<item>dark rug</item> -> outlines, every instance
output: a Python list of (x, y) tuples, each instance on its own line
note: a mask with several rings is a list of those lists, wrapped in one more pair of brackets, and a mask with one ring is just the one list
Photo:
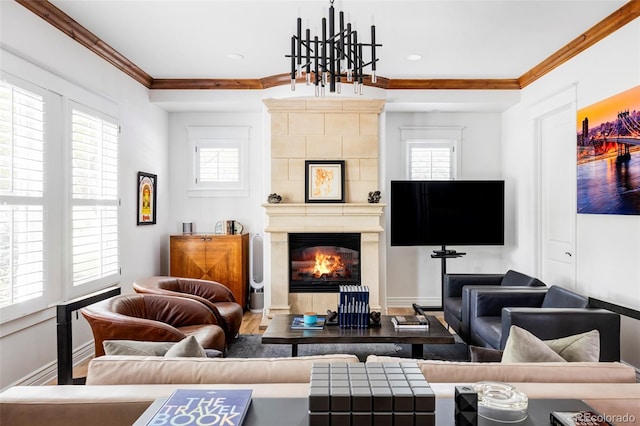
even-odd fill
[[(367, 344), (302, 344), (298, 346), (298, 356), (316, 355), (342, 353), (356, 355), (362, 362), (366, 361), (367, 356), (372, 354), (384, 356), (391, 356), (407, 358), (411, 358), (411, 345), (405, 344), (381, 343), (371, 343)], [(229, 345), (226, 357), (231, 358), (276, 357), (291, 357), (291, 345), (281, 344), (261, 344), (261, 334), (242, 334)], [(469, 361), (468, 346), (456, 335), (456, 344), (430, 344), (424, 345), (424, 359), (459, 361)]]

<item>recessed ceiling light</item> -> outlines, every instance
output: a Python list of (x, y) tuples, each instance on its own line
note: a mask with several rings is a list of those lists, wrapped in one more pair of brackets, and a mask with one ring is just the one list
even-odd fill
[(236, 53), (230, 53), (226, 55), (226, 57), (232, 60), (240, 60), (244, 59), (244, 55)]
[(410, 61), (417, 61), (422, 59), (422, 56), (418, 54), (411, 54), (407, 56), (406, 59)]

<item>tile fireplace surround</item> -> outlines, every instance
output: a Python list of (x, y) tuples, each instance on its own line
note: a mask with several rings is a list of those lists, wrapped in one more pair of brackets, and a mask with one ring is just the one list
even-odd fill
[[(340, 232), (359, 233), (361, 237), (361, 282), (370, 288), (370, 310), (380, 312), (380, 235), (383, 231), (381, 220), (385, 204), (370, 204), (366, 203), (368, 192), (379, 188), (379, 115), (385, 103), (381, 100), (333, 99), (268, 99), (264, 101), (271, 116), (271, 191), (283, 196), (282, 204), (263, 204), (268, 219), (265, 231), (270, 234), (271, 272), (271, 298), (266, 315), (297, 313), (315, 311), (321, 314), (337, 308), (338, 293), (289, 293), (289, 257), (288, 234), (295, 232)], [(342, 159), (346, 162), (345, 203), (304, 203), (304, 161)]]

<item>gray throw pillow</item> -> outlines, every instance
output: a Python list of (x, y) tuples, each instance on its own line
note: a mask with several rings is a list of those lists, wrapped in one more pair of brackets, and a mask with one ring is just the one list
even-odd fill
[(171, 347), (175, 345), (175, 342), (156, 342), (146, 341), (124, 340), (103, 340), (103, 346), (106, 355), (123, 355), (146, 356), (163, 356)]
[(600, 340), (599, 331), (595, 329), (588, 332), (557, 339), (544, 341), (544, 343), (566, 360), (570, 362), (598, 362), (600, 358)]
[(502, 359), (502, 363), (527, 362), (586, 362), (599, 360), (599, 333), (596, 329), (588, 332), (557, 339), (544, 341), (538, 338), (528, 331), (516, 326), (511, 326), (509, 336), (506, 343)]
[(503, 351), (494, 349), (469, 345), (469, 350), (470, 362), (479, 362), (483, 363), (492, 362), (500, 362), (502, 358)]
[(207, 358), (220, 358), (224, 357), (224, 353), (218, 350), (212, 349), (204, 349)]
[(189, 336), (174, 345), (165, 353), (164, 357), (207, 357), (206, 353), (203, 347), (199, 343), (194, 336)]

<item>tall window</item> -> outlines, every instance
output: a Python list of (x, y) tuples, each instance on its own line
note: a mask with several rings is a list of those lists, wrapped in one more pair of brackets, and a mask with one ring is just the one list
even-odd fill
[(224, 127), (188, 127), (188, 133), (192, 155), (192, 184), (189, 192), (189, 196), (247, 196), (249, 191), (249, 166), (248, 157), (249, 127)]
[(43, 297), (45, 289), (45, 197), (45, 103), (42, 95), (10, 84), (5, 81), (0, 81), (0, 195), (2, 199), (0, 206), (0, 308)]
[(69, 100), (64, 96), (3, 73), (0, 83), (0, 310), (3, 323), (44, 309), (63, 300), (67, 300), (119, 282), (118, 212), (119, 206), (118, 183), (118, 126), (114, 119)]
[(71, 110), (72, 129), (71, 133), (72, 147), (71, 151), (72, 163), (71, 171), (72, 215), (72, 284), (76, 286), (115, 276), (119, 270), (118, 243), (118, 128), (117, 124), (104, 119), (95, 113), (87, 111), (76, 105)]

